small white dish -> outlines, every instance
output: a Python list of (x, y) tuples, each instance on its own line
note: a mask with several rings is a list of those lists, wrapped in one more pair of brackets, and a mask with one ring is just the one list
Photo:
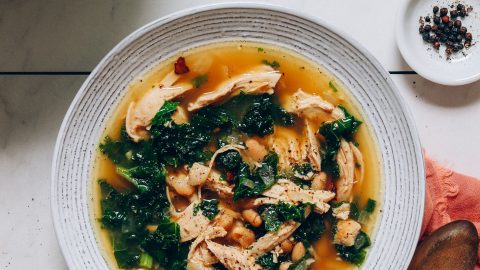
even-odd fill
[(396, 38), (398, 47), (403, 57), (413, 70), (423, 77), (434, 82), (445, 85), (462, 85), (474, 82), (480, 79), (480, 1), (461, 1), (462, 4), (473, 7), (473, 11), (466, 17), (461, 19), (463, 24), (473, 35), (473, 43), (477, 43), (468, 49), (464, 49), (465, 55), (461, 52), (455, 53), (448, 60), (445, 51), (446, 46), (442, 45), (438, 51), (434, 49), (432, 45), (424, 42), (419, 32), (420, 25), (419, 20), (421, 16), (432, 15), (434, 6), (450, 8), (452, 4), (457, 5), (459, 1), (447, 0), (410, 0), (404, 2), (399, 11), (396, 24)]

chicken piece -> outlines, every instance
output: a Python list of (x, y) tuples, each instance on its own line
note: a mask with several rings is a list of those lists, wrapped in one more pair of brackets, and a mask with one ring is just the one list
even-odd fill
[(217, 172), (212, 170), (209, 175), (206, 181), (205, 182), (203, 187), (214, 192), (218, 194), (220, 198), (229, 200), (233, 198), (233, 186), (229, 184), (225, 181), (221, 180), (221, 175)]
[(363, 156), (359, 149), (352, 143), (351, 142), (349, 143), (351, 150), (352, 150), (355, 161), (355, 182), (362, 182), (364, 178), (364, 163)]
[(216, 258), (214, 254), (209, 251), (205, 242), (202, 242), (195, 250), (192, 257), (188, 260), (187, 269), (190, 270), (212, 270), (214, 269), (212, 265), (218, 262), (218, 258)]
[(311, 184), (311, 188), (314, 190), (323, 190), (326, 188), (327, 184), (327, 176), (325, 172), (320, 172), (314, 176)]
[(319, 116), (326, 116), (330, 114), (335, 108), (335, 106), (317, 95), (306, 93), (302, 89), (298, 89), (292, 96), (292, 102), (287, 106), (287, 110), (298, 115), (300, 117), (312, 120), (318, 119)]
[(173, 113), (171, 117), (174, 123), (175, 123), (178, 125), (184, 124), (189, 122), (189, 118), (188, 113), (184, 107), (179, 105), (178, 107), (177, 105), (177, 110)]
[(261, 162), (264, 157), (268, 154), (268, 150), (266, 148), (260, 141), (260, 139), (256, 138), (248, 138), (245, 142), (246, 148), (245, 152), (247, 156), (255, 162)]
[(222, 101), (224, 98), (243, 92), (247, 94), (265, 94), (263, 93), (273, 94), (274, 90), (273, 89), (282, 75), (281, 73), (268, 66), (260, 66), (249, 71), (249, 72), (235, 76), (219, 85), (215, 90), (201, 95), (194, 101), (188, 105), (188, 111), (195, 111), (208, 105)]
[(298, 134), (294, 130), (282, 129), (282, 127), (278, 127), (278, 132), (276, 131), (274, 136), (270, 136), (266, 137), (265, 141), (269, 149), (277, 153), (279, 157), (279, 168), (282, 170), (289, 170), (294, 164), (301, 163), (306, 156), (307, 155), (302, 154), (306, 151), (303, 148), (304, 144)]
[(237, 247), (231, 246), (227, 246), (220, 244), (214, 242), (206, 239), (208, 249), (212, 252), (227, 269), (232, 270), (241, 270), (245, 269), (254, 270), (261, 270), (264, 268), (255, 263), (255, 257), (251, 255), (248, 250), (243, 250)]
[[(192, 243), (190, 247), (188, 255), (188, 259), (192, 259), (196, 255), (198, 259), (197, 249), (201, 247), (202, 243), (203, 243), (207, 240), (213, 239), (226, 236), (227, 235), (227, 231), (222, 227), (218, 226), (207, 226), (198, 236)], [(202, 260), (203, 263), (206, 260)]]
[(169, 173), (166, 180), (167, 184), (168, 185), (174, 189), (180, 195), (189, 197), (190, 196), (194, 193), (196, 189), (192, 186), (188, 184), (188, 178), (187, 174), (182, 171), (176, 171), (178, 172)]
[(342, 220), (338, 221), (337, 225), (337, 229), (335, 234), (334, 237), (334, 243), (336, 244), (340, 244), (346, 246), (353, 246), (355, 242), (355, 240), (359, 233), (361, 229), (361, 225), (357, 222), (353, 220), (347, 219), (349, 220)]
[(338, 206), (333, 208), (332, 211), (333, 216), (341, 220), (346, 220), (349, 218), (350, 212), (350, 204), (348, 203), (343, 202)]
[(320, 171), (321, 169), (321, 164), (320, 147), (319, 143), (316, 137), (315, 132), (312, 127), (312, 125), (308, 122), (310, 121), (306, 121), (307, 153), (307, 157), (315, 171)]
[(252, 255), (256, 257), (270, 251), (282, 242), (290, 237), (293, 233), (300, 225), (300, 223), (290, 220), (281, 225), (277, 231), (273, 232), (269, 232), (261, 237), (250, 246), (249, 249)]
[(208, 218), (200, 214), (194, 215), (194, 209), (195, 203), (191, 203), (185, 210), (179, 214), (178, 213), (174, 213), (177, 217), (176, 222), (180, 228), (180, 242), (184, 242), (189, 241), (196, 238), (203, 232), (204, 232), (210, 222)]
[(336, 189), (337, 193), (336, 196), (337, 201), (350, 201), (351, 199), (353, 186), (355, 182), (354, 177), (355, 166), (353, 153), (349, 143), (342, 138), (340, 142), (340, 147), (338, 151), (336, 159), (339, 166), (340, 175), (336, 182)]
[(163, 105), (167, 101), (171, 100), (194, 88), (191, 83), (184, 83), (173, 85), (178, 79), (180, 77), (172, 72), (165, 77), (159, 85), (151, 89), (146, 93), (136, 102), (131, 102), (128, 109), (126, 117), (126, 130), (129, 136), (136, 142), (148, 138), (148, 130), (152, 120), (155, 115)]
[(329, 191), (321, 190), (311, 190), (303, 189), (297, 185), (290, 181), (285, 179), (280, 179), (276, 184), (262, 194), (264, 196), (276, 199), (294, 204), (303, 203), (310, 203), (314, 205), (314, 211), (320, 214), (326, 213), (330, 207), (328, 203), (331, 200), (335, 197), (335, 193)]

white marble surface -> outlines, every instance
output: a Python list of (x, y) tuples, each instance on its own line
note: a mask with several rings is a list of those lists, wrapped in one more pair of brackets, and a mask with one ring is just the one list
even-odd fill
[[(8, 76), (0, 75), (0, 269), (66, 269), (65, 264), (55, 238), (50, 211), (50, 168), (54, 142), (64, 114), (85, 76)], [(189, 1), (108, 1), (89, 0), (79, 1), (45, 0), (39, 1), (1, 0), (0, 5), (0, 72), (23, 71), (90, 71), (104, 54), (126, 35), (143, 24), (168, 13), (195, 5), (216, 2), (207, 0)], [(480, 167), (476, 163), (480, 149), (480, 142), (477, 138), (480, 130), (477, 118), (480, 114), (480, 83), (455, 88), (440, 86), (427, 81), (416, 75), (391, 75), (411, 111), (418, 128), (422, 143), (428, 154), (445, 164), (461, 172), (480, 177)], [(409, 70), (396, 49), (393, 31), (395, 11), (401, 0), (375, 0), (367, 1), (345, 0), (332, 1), (322, 0), (278, 0), (271, 3), (287, 6), (318, 16), (350, 34), (370, 50), (388, 70)]]

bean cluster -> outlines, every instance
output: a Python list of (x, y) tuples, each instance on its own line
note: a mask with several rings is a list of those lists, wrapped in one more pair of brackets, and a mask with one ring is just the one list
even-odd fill
[(423, 19), (420, 20), (420, 24), (419, 33), (421, 34), (424, 41), (430, 43), (436, 50), (440, 49), (441, 44), (444, 44), (446, 47), (445, 51), (447, 55), (463, 50), (465, 48), (469, 48), (472, 44), (472, 33), (468, 32), (467, 27), (463, 26), (460, 18), (465, 18), (472, 9), (471, 7), (467, 8), (462, 4), (458, 4), (455, 9), (450, 10), (445, 7), (440, 8), (437, 6), (433, 6), (433, 17), (427, 16)]

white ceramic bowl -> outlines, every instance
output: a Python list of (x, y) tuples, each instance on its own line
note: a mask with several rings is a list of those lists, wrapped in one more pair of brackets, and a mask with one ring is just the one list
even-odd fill
[(229, 40), (249, 40), (269, 43), (292, 50), (309, 58), (326, 68), (343, 83), (362, 110), (362, 114), (378, 143), (383, 183), (382, 187), (383, 199), (372, 246), (362, 269), (406, 269), (416, 246), (422, 220), (424, 201), (424, 172), (422, 154), (415, 127), (389, 75), (365, 49), (342, 33), (322, 21), (297, 12), (277, 7), (249, 4), (229, 4), (195, 8), (170, 15), (153, 22), (132, 33), (106, 55), (82, 86), (66, 114), (57, 139), (53, 162), (51, 202), (56, 233), (63, 253), (70, 269), (109, 269), (93, 229), (94, 220), (92, 213), (92, 161), (107, 119), (125, 94), (129, 83), (135, 78), (164, 60), (186, 49), (210, 43)]
[(473, 11), (469, 16), (462, 20), (463, 23), (473, 35), (473, 40), (476, 45), (464, 50), (465, 56), (460, 52), (453, 54), (448, 61), (445, 52), (445, 47), (443, 44), (438, 52), (429, 44), (423, 41), (422, 37), (419, 33), (419, 19), (421, 16), (432, 15), (433, 6), (445, 7), (449, 8), (453, 1), (449, 0), (407, 0), (401, 7), (397, 16), (396, 27), (396, 38), (398, 47), (403, 57), (413, 70), (423, 77), (437, 83), (447, 85), (462, 85), (474, 82), (480, 79), (480, 37), (480, 22), (479, 18), (480, 6), (480, 1), (476, 0), (468, 0), (461, 2), (473, 7)]

